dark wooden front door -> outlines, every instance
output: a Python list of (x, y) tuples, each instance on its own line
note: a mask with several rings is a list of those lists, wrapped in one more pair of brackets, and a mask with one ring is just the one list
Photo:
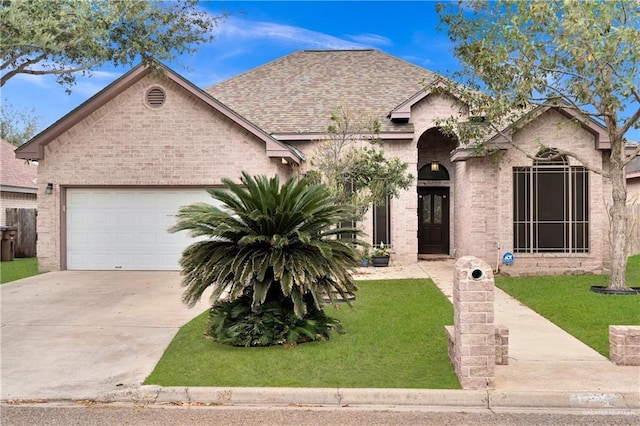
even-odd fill
[(419, 223), (418, 230), (418, 250), (419, 254), (449, 254), (449, 188), (436, 188), (422, 187), (418, 189), (418, 219)]

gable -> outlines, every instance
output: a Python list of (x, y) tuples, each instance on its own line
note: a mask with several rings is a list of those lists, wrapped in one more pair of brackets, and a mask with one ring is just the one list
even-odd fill
[[(172, 80), (161, 76), (148, 75), (103, 105), (91, 114), (45, 146), (45, 157), (41, 164), (43, 178), (66, 186), (89, 185), (216, 185), (225, 177), (238, 178), (241, 169), (251, 173), (275, 173), (281, 162), (265, 155), (265, 144), (260, 138), (240, 126), (233, 120), (201, 101)], [(159, 89), (165, 91), (166, 101), (162, 107), (154, 108), (145, 104), (145, 96), (149, 89)]]
[(16, 151), (16, 157), (26, 159), (44, 159), (44, 147), (63, 134), (71, 130), (77, 125), (118, 96), (143, 79), (152, 76), (157, 77), (161, 76), (170, 81), (183, 91), (192, 95), (209, 108), (225, 116), (241, 128), (252, 134), (266, 145), (266, 156), (282, 158), (297, 164), (303, 159), (302, 154), (288, 146), (275, 140), (261, 129), (220, 102), (204, 92), (179, 75), (163, 65), (154, 62), (155, 66), (139, 65), (62, 118)]

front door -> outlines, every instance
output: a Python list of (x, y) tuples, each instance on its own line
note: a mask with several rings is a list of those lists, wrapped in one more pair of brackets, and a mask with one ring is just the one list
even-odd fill
[(449, 254), (449, 188), (444, 188), (418, 187), (418, 219), (419, 223), (418, 232), (418, 254)]

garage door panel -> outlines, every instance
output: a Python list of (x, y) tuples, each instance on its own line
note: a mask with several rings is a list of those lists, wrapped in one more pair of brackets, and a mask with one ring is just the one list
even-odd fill
[(179, 259), (184, 248), (195, 240), (190, 237), (186, 231), (172, 234), (167, 230), (175, 224), (177, 211), (181, 206), (198, 202), (216, 203), (204, 189), (160, 189), (68, 188), (67, 193), (67, 269), (86, 269), (107, 270), (111, 269), (136, 270), (179, 270)]

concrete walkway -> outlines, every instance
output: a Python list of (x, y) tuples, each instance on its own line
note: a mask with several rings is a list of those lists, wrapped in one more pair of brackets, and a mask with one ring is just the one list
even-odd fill
[[(626, 366), (617, 366), (601, 355), (563, 330), (508, 295), (496, 287), (495, 294), (495, 323), (509, 328), (509, 365), (496, 365), (496, 389), (514, 391), (544, 391), (640, 392), (640, 367)], [(454, 260), (420, 262), (411, 268), (417, 274), (418, 268), (431, 278), (446, 296), (451, 300), (452, 294)]]

